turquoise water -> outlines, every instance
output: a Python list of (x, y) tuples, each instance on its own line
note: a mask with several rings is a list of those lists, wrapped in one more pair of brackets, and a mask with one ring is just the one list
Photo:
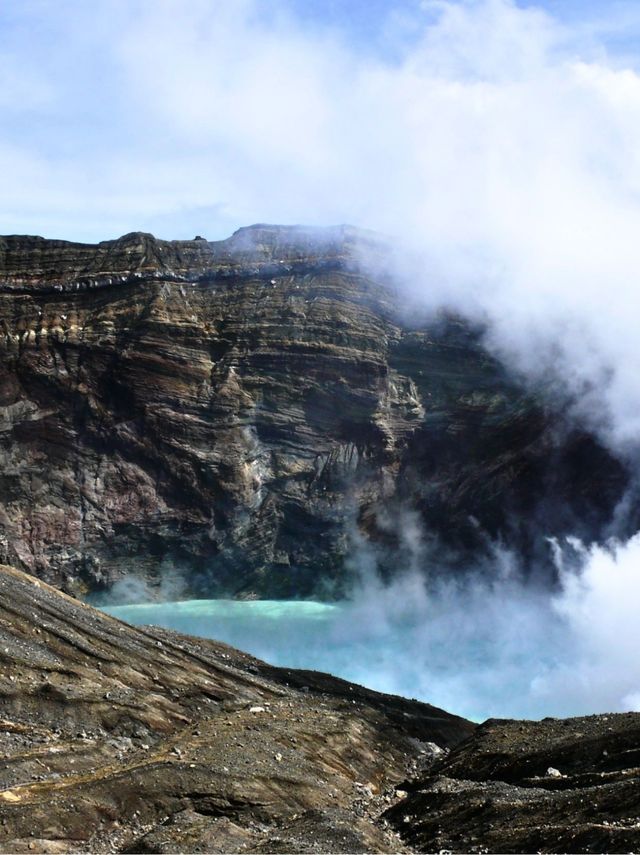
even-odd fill
[[(504, 560), (496, 563), (494, 581), (481, 576), (430, 580), (415, 572), (402, 573), (391, 583), (384, 583), (374, 574), (365, 575), (350, 599), (341, 602), (200, 600), (148, 602), (153, 593), (135, 576), (128, 577), (112, 594), (145, 604), (111, 606), (106, 611), (133, 624), (156, 624), (182, 632), (221, 640), (276, 665), (321, 670), (378, 690), (423, 700), (469, 718), (569, 716), (611, 711), (640, 710), (640, 690), (638, 568), (640, 564), (640, 535), (622, 547), (584, 551), (581, 573), (563, 572), (561, 590), (554, 592), (533, 587), (508, 574)], [(165, 587), (165, 596), (172, 597), (170, 585)]]
[(151, 603), (105, 607), (103, 611), (135, 625), (153, 624), (193, 635), (220, 640), (260, 657), (274, 664), (309, 667), (311, 655), (332, 644), (331, 629), (344, 607), (313, 601), (241, 601), (221, 599), (217, 600), (188, 600), (175, 602)]
[[(443, 604), (442, 600), (426, 601), (412, 596), (387, 600), (378, 593), (374, 596), (333, 604), (310, 601), (263, 601), (197, 600), (105, 607), (107, 613), (136, 625), (154, 624), (190, 634), (224, 641), (273, 664), (325, 671), (378, 690), (420, 699), (479, 721), (490, 716), (527, 716), (549, 714), (547, 702), (538, 710), (530, 689), (532, 667), (546, 667), (536, 652), (533, 664), (530, 649), (519, 644), (511, 622), (499, 621), (490, 615), (481, 624)], [(526, 625), (516, 632), (529, 632)]]

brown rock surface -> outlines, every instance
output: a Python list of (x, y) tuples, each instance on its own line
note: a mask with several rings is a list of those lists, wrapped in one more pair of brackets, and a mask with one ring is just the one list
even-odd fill
[(523, 554), (534, 553), (542, 534), (581, 533), (577, 519), (597, 538), (626, 486), (624, 469), (587, 436), (566, 433), (561, 416), (533, 401), (480, 346), (478, 334), (457, 319), (413, 317), (384, 275), (372, 272), (371, 260), (384, 258), (385, 248), (371, 236), (346, 227), (315, 231), (298, 227), (258, 226), (241, 230), (226, 241), (162, 241), (138, 232), (93, 246), (19, 236), (0, 238), (0, 559), (76, 593), (100, 590), (131, 571), (157, 585), (167, 570), (180, 572), (191, 595), (293, 596), (341, 591), (351, 536), (358, 530), (390, 551), (390, 567), (403, 563), (394, 532), (399, 508), (416, 511), (425, 528), (445, 540), (454, 551), (482, 548), (488, 534), (516, 538)]

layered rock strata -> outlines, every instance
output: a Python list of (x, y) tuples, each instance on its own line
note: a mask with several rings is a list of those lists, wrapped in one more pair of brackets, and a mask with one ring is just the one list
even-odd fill
[(443, 316), (418, 319), (384, 273), (386, 248), (371, 236), (347, 227), (327, 230), (260, 226), (241, 230), (225, 241), (163, 241), (139, 232), (91, 246), (15, 235), (0, 240), (0, 558), (79, 595), (106, 588), (130, 572), (157, 586), (169, 579), (191, 595), (296, 596), (340, 593), (348, 573), (346, 558), (362, 538), (377, 542), (383, 565), (401, 566), (412, 558), (401, 551), (406, 517), (448, 546), (456, 558), (485, 547), (488, 536), (514, 540), (522, 554), (533, 556), (546, 535), (604, 531), (627, 480), (623, 468), (588, 436), (567, 432), (560, 414), (524, 392), (481, 345), (479, 334), (461, 320)]

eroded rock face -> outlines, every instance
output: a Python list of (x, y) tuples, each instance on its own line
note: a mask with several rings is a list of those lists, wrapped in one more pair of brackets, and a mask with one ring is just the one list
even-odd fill
[(93, 246), (27, 237), (0, 237), (0, 558), (72, 592), (96, 591), (132, 572), (154, 582), (177, 568), (189, 594), (283, 596), (337, 593), (346, 579), (345, 558), (357, 533), (378, 542), (383, 563), (402, 564), (398, 530), (407, 511), (458, 555), (484, 547), (487, 534), (516, 538), (523, 554), (534, 554), (542, 534), (576, 533), (576, 518), (587, 524), (593, 537), (603, 530), (625, 486), (625, 471), (589, 437), (565, 433), (561, 418), (530, 398), (481, 347), (478, 334), (457, 318), (408, 319), (403, 299), (368, 262), (386, 251), (374, 238), (346, 227), (325, 231), (256, 225), (216, 244), (202, 240), (170, 242), (137, 233)]

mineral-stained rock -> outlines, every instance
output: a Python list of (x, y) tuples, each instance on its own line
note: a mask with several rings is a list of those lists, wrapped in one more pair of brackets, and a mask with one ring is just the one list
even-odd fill
[(397, 852), (408, 851), (379, 818), (382, 811), (399, 798), (394, 787), (410, 773), (424, 745), (434, 741), (446, 750), (472, 734), (475, 725), (426, 704), (378, 694), (327, 675), (274, 669), (228, 646), (156, 629), (129, 627), (21, 572), (0, 566), (0, 852)]
[(154, 583), (178, 570), (189, 593), (288, 596), (338, 592), (345, 576), (345, 559), (356, 531), (376, 541), (399, 565), (397, 529), (408, 510), (457, 554), (482, 547), (488, 535), (516, 538), (525, 555), (534, 552), (542, 534), (581, 533), (576, 519), (598, 537), (625, 487), (625, 470), (588, 436), (565, 432), (562, 418), (526, 394), (481, 346), (478, 333), (456, 318), (409, 319), (405, 304), (383, 273), (384, 246), (372, 236), (346, 227), (321, 231), (294, 227), (257, 226), (241, 230), (225, 241), (163, 241), (139, 232), (93, 246), (18, 236), (0, 237), (0, 558), (77, 594), (106, 587), (132, 572)]

